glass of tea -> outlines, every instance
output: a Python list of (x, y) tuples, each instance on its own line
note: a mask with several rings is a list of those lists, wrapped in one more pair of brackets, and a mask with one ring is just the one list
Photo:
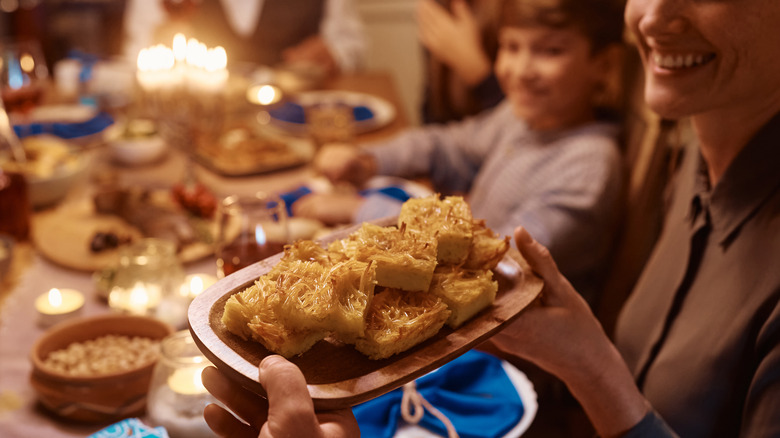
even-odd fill
[(221, 278), (252, 264), (282, 251), (289, 238), (287, 214), (284, 201), (277, 195), (261, 192), (250, 196), (242, 195), (232, 195), (223, 199), (218, 206), (217, 213), (218, 228), (215, 251), (217, 260), (218, 276)]
[(44, 93), (49, 73), (40, 44), (34, 40), (18, 41), (0, 40), (0, 95), (8, 113), (19, 113), (23, 115), (29, 114), (40, 102)]

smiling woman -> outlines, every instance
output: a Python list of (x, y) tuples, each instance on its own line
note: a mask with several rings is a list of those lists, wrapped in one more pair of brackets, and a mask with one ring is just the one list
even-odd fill
[[(780, 178), (775, 169), (780, 156), (780, 65), (773, 42), (780, 39), (780, 3), (767, 0), (629, 0), (625, 17), (637, 40), (644, 65), (646, 102), (664, 118), (690, 117), (697, 142), (688, 148), (671, 191), (665, 223), (655, 250), (619, 318), (613, 347), (596, 321), (582, 305), (541, 247), (522, 229), (516, 234), (518, 246), (547, 283), (545, 305), (527, 311), (515, 325), (494, 339), (499, 346), (534, 362), (563, 379), (581, 403), (600, 435), (709, 437), (714, 436), (760, 437), (780, 430), (777, 407), (780, 402), (780, 303), (780, 275), (775, 268), (780, 252)], [(544, 334), (532, 329), (544, 325)], [(567, 364), (580, 363), (575, 371)]]

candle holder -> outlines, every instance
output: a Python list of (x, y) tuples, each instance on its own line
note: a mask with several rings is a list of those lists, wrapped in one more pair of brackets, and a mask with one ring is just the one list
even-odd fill
[(47, 328), (72, 317), (78, 315), (81, 311), (85, 302), (84, 295), (79, 291), (72, 289), (60, 289), (54, 288), (44, 294), (38, 296), (35, 302), (35, 306), (39, 317), (38, 323), (40, 327)]
[[(119, 263), (108, 298), (110, 308), (132, 314), (155, 316), (176, 326), (180, 317), (171, 309), (181, 307), (169, 305), (179, 297), (178, 293), (184, 278), (184, 272), (177, 257), (175, 244), (170, 241), (152, 238), (146, 238), (122, 248), (119, 255)], [(186, 314), (186, 305), (183, 306)]]
[(223, 126), (226, 103), (225, 95), (229, 74), (227, 68), (227, 55), (223, 47), (208, 48), (203, 44), (194, 39), (187, 40), (184, 35), (178, 34), (174, 37), (172, 49), (161, 45), (142, 50), (138, 58), (138, 71), (136, 77), (141, 93), (141, 102), (144, 110), (150, 113), (158, 122), (161, 135), (171, 147), (178, 149), (184, 154), (187, 160), (184, 171), (183, 181), (186, 185), (195, 184), (197, 180), (193, 166), (199, 142), (210, 141)]
[(211, 364), (202, 354), (187, 330), (182, 330), (171, 335), (162, 341), (160, 358), (154, 370), (147, 402), (149, 416), (154, 424), (164, 426), (172, 437), (214, 437), (203, 417), (203, 411), (206, 405), (217, 402), (208, 392), (201, 382), (201, 371)]

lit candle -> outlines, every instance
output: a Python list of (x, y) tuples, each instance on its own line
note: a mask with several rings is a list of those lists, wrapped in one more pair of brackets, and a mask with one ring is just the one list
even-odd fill
[(187, 78), (188, 87), (192, 93), (196, 93), (215, 94), (221, 92), (224, 88), (227, 82), (229, 75), (227, 69), (227, 55), (225, 49), (220, 46), (210, 49), (204, 44), (192, 39), (187, 41), (186, 50)]
[(127, 289), (115, 286), (109, 294), (109, 306), (115, 309), (125, 311), (132, 314), (144, 315), (148, 313), (159, 305), (162, 297), (162, 291), (159, 285), (137, 282), (131, 288)]
[(201, 374), (206, 365), (201, 366), (191, 367), (175, 369), (168, 379), (167, 384), (170, 389), (177, 394), (190, 395), (204, 394), (208, 392), (202, 383)]
[(191, 274), (186, 277), (181, 289), (181, 295), (191, 300), (193, 299), (217, 281), (217, 277), (207, 274)]
[(136, 76), (139, 83), (146, 92), (158, 91), (171, 88), (175, 85), (176, 79), (173, 69), (175, 62), (174, 51), (162, 45), (157, 45), (152, 47), (140, 50), (137, 60), (137, 71)]
[(282, 94), (281, 90), (276, 86), (264, 84), (266, 85), (255, 85), (250, 87), (247, 91), (247, 99), (254, 104), (267, 106), (278, 102), (281, 100)]
[(77, 290), (71, 289), (61, 289), (53, 288), (46, 293), (38, 296), (35, 302), (35, 307), (39, 314), (39, 325), (43, 327), (48, 327), (75, 315), (81, 311), (85, 302), (83, 294)]

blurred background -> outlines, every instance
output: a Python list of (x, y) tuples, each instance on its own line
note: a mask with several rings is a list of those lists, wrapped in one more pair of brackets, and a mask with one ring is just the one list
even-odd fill
[[(102, 57), (118, 56), (121, 52), (123, 25), (122, 18), (127, 4), (127, 0), (0, 0), (0, 36), (20, 38), (26, 37), (40, 40), (51, 72), (54, 64), (67, 56), (69, 51), (75, 49)], [(417, 2), (413, 0), (355, 0), (369, 41), (365, 69), (391, 71), (399, 90), (405, 111), (413, 125), (419, 123), (424, 75), (424, 56), (416, 32), (415, 9)]]

